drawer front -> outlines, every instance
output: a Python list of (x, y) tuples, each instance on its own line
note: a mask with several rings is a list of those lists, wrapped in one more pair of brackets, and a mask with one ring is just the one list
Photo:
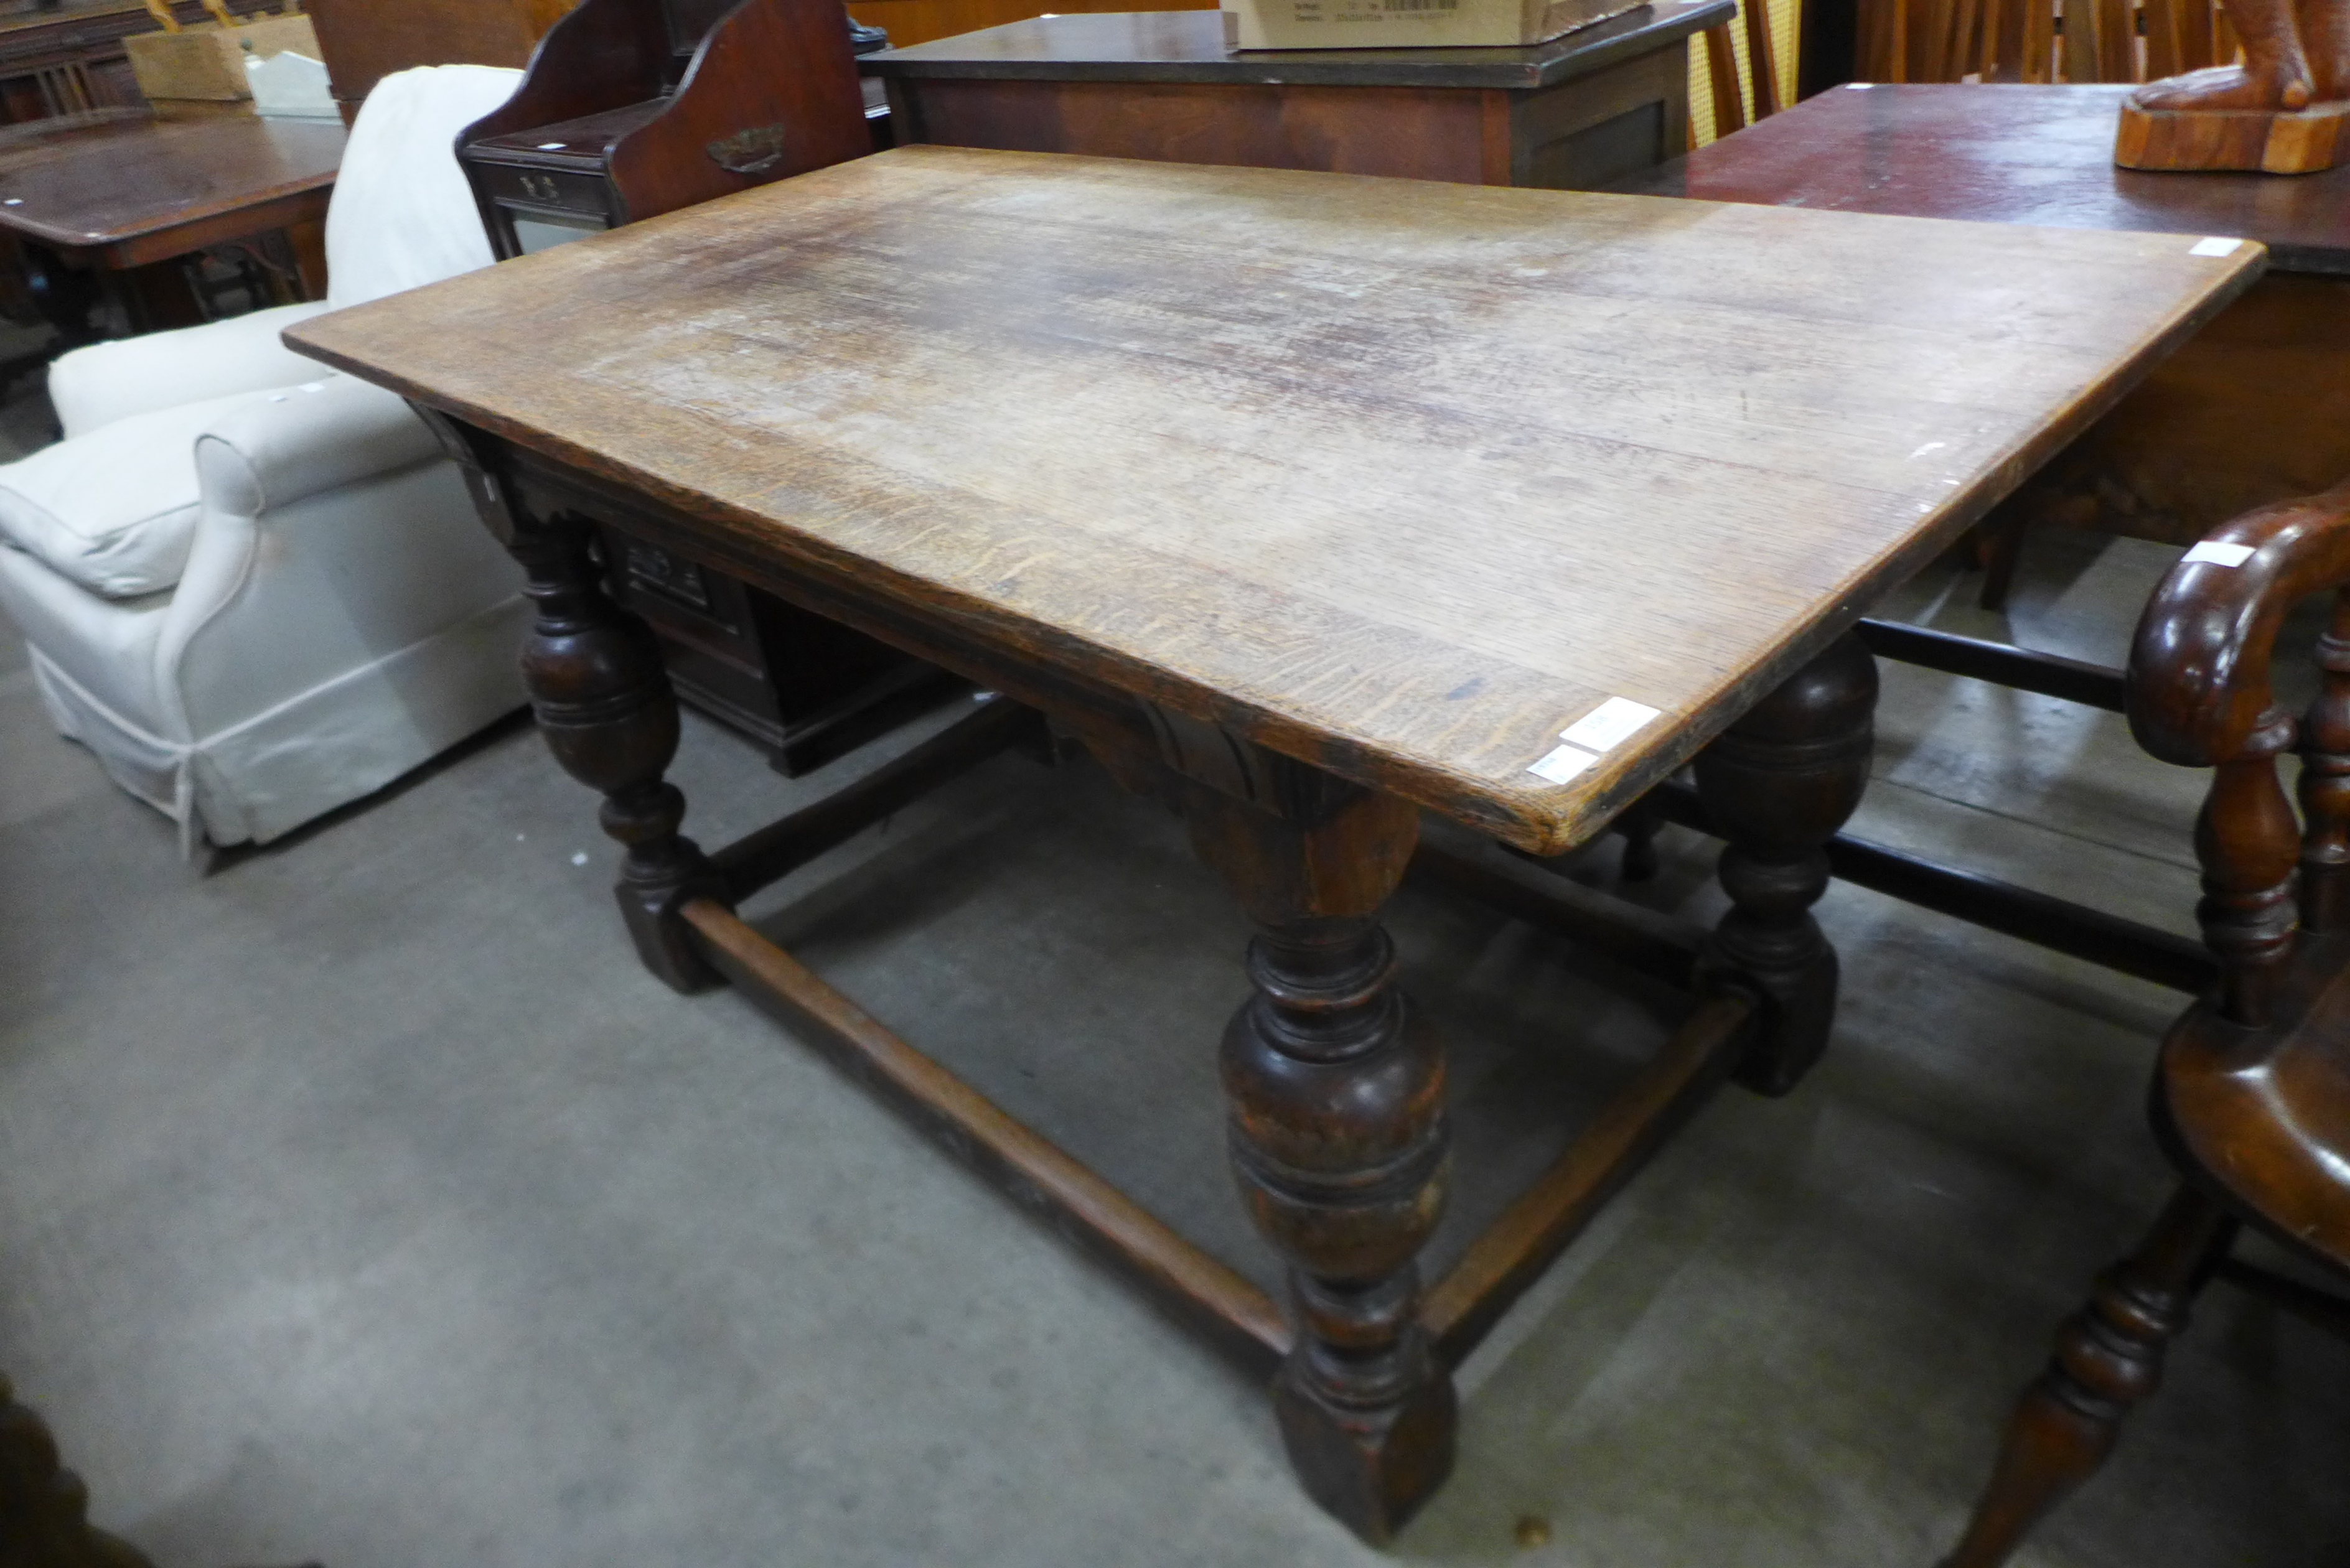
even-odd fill
[(535, 208), (609, 221), (606, 182), (598, 175), (550, 170), (530, 170), (489, 164), (483, 169), (492, 198), (499, 204)]

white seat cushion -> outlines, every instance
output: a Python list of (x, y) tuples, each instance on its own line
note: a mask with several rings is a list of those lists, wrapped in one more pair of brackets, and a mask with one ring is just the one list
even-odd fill
[(193, 451), (196, 439), (226, 411), (271, 393), (250, 391), (134, 415), (44, 449), (0, 470), (0, 535), (69, 581), (108, 598), (131, 598), (167, 590), (176, 584), (186, 561), (202, 507)]

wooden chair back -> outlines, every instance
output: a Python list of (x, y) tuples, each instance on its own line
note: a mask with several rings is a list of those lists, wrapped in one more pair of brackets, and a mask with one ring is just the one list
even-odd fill
[(2132, 83), (2152, 80), (2234, 59), (2238, 42), (2217, 0), (1863, 0), (1858, 56), (1859, 79), (1881, 82), (1934, 82)]
[(1753, 120), (1759, 121), (1784, 107), (1772, 34), (1768, 0), (1741, 0), (1735, 24), (1743, 26), (1748, 45), (1746, 72), (1742, 81), (1730, 21), (1705, 30), (1703, 35), (1715, 133), (1717, 139), (1743, 128), (1748, 122), (1745, 102), (1751, 98)]

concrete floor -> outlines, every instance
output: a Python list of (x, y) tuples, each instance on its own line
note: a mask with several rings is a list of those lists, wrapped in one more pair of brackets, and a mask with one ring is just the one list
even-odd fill
[[(168, 826), (47, 730), (13, 636), (0, 640), (0, 1365), (52, 1419), (106, 1521), (172, 1568), (316, 1559), (338, 1568), (607, 1564), (1334, 1565), (1378, 1561), (1295, 1490), (1260, 1393), (730, 994), (680, 1000), (639, 971), (616, 925), (592, 805), (520, 722), (279, 846), (185, 867)], [(1410, 1563), (1627, 1568), (1929, 1564), (1959, 1528), (2011, 1399), (2088, 1279), (2150, 1220), (2168, 1185), (2140, 1116), (2151, 1050), (2178, 997), (1838, 885), (1821, 908), (1848, 977), (1835, 1047), (1794, 1097), (1721, 1096), (1526, 1299), (1464, 1370), (1460, 1469), (1391, 1554)], [(751, 912), (876, 1012), (1246, 1270), (1264, 1272), (1223, 1178), (1211, 1044), (1242, 989), (1239, 922), (1158, 809), (1119, 796), (1089, 764), (1051, 773), (1006, 756), (768, 894)], [(2042, 1568), (2350, 1562), (2350, 1348), (2220, 1287), (2114, 1465), (2023, 1557)], [(2143, 759), (2111, 717), (1888, 666), (1877, 783), (1857, 828), (2182, 930), (2195, 893), (2186, 831), (2201, 781)], [(1459, 900), (1412, 891), (1395, 912), (1411, 986), (1454, 1036), (1463, 1195), (1444, 1252), (1628, 1072), (1673, 1020), (1673, 1002)], [(2166, 551), (2057, 536), (2036, 543), (2009, 624), (1970, 609), (1971, 579), (1929, 575), (1899, 607), (1934, 623), (2111, 659)], [(788, 785), (731, 734), (693, 721), (677, 772), (704, 842), (723, 842), (874, 759)], [(1667, 873), (1638, 896), (1711, 917), (1710, 847), (1669, 829)], [(38, 406), (7, 411), (18, 440), (38, 432)]]

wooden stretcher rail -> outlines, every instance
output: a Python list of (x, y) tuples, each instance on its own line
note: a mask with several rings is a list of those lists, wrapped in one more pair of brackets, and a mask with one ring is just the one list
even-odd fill
[(1985, 680), (2118, 713), (2124, 711), (2124, 672), (2120, 670), (2051, 654), (1896, 622), (1864, 618), (1855, 630), (1872, 654), (1956, 675)]
[[(2217, 967), (2208, 950), (2189, 939), (2001, 880), (1939, 864), (1851, 836), (1839, 834), (1825, 846), (1832, 872), (1837, 877), (1923, 908), (2193, 995), (2205, 992), (2217, 977)], [(1669, 820), (1708, 834), (1715, 833), (1694, 788), (1671, 781), (1646, 797)]]
[(941, 1065), (911, 1046), (722, 905), (700, 898), (685, 904), (681, 916), (697, 934), (705, 957), (743, 995), (790, 1026), (812, 1029), (830, 1058), (918, 1118), (951, 1150), (1067, 1236), (1137, 1280), (1245, 1363), (1268, 1376), (1287, 1350), (1292, 1332), (1280, 1308), (1264, 1292), (1170, 1229), (1082, 1163), (1023, 1125)]
[(1755, 1006), (1745, 996), (1723, 995), (1703, 1001), (1661, 1051), (1569, 1146), (1554, 1164), (1476, 1240), (1451, 1271), (1428, 1292), (1419, 1314), (1436, 1355), (1448, 1365), (1459, 1366), (1511, 1306), (1735, 1066)]
[(1492, 846), (1471, 857), (1423, 842), (1414, 855), (1410, 875), (1415, 878), (1448, 887), (1513, 917), (1554, 931), (1648, 977), (1684, 989), (1690, 987), (1693, 967), (1707, 933), (1702, 928), (1591, 889)]

